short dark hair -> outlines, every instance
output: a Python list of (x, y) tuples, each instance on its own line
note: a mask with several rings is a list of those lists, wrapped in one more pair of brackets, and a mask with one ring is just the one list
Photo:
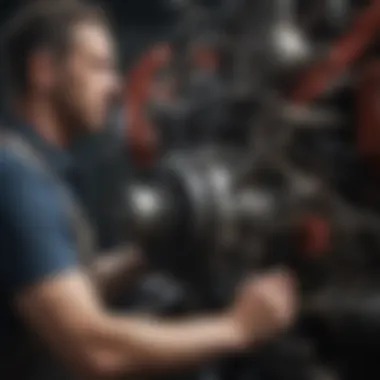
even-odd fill
[(84, 22), (98, 22), (108, 27), (108, 20), (102, 8), (91, 3), (77, 0), (36, 0), (23, 7), (10, 21), (5, 27), (2, 43), (3, 70), (7, 84), (13, 95), (23, 95), (27, 91), (29, 83), (28, 72), (28, 62), (31, 55), (41, 49), (49, 49), (55, 54), (63, 55), (67, 50), (70, 44), (72, 28), (78, 24)]

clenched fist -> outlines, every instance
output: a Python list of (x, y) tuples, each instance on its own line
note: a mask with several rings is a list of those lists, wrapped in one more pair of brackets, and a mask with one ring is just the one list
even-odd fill
[(248, 280), (238, 293), (236, 300), (228, 315), (232, 322), (236, 331), (239, 340), (244, 348), (259, 341), (271, 338), (272, 336), (291, 326), (297, 316), (298, 308), (298, 300), (296, 284), (294, 280), (289, 274), (281, 272), (277, 272)]

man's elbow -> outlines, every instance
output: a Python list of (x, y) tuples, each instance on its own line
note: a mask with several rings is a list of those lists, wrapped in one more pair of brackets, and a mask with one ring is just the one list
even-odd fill
[[(76, 334), (76, 339), (71, 339), (71, 343), (67, 346), (66, 355), (64, 351), (61, 350), (62, 358), (66, 357), (66, 362), (72, 370), (79, 378), (90, 379), (111, 380), (116, 379), (133, 374), (135, 371), (136, 362), (133, 349), (126, 349), (125, 345), (120, 345), (118, 339), (115, 339), (102, 324), (93, 324), (92, 327), (81, 331), (81, 333)], [(59, 347), (62, 350), (63, 346)]]
[(76, 361), (73, 368), (77, 375), (84, 379), (108, 380), (119, 379), (125, 376), (132, 375), (135, 371), (133, 360), (125, 355), (123, 356), (116, 352), (111, 350), (95, 348), (96, 347), (91, 347), (82, 351), (81, 354), (77, 356)]

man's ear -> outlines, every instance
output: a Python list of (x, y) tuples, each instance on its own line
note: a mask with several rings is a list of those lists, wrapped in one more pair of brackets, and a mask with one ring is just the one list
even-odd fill
[(51, 53), (45, 50), (41, 50), (36, 52), (29, 58), (28, 63), (28, 68), (29, 80), (31, 87), (37, 91), (42, 91), (46, 90), (50, 88), (54, 85), (56, 78), (55, 71), (54, 60)]

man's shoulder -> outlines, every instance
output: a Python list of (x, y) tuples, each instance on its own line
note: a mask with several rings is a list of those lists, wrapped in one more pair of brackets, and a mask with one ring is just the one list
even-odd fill
[(59, 195), (56, 187), (47, 174), (42, 171), (29, 159), (12, 147), (6, 144), (0, 144), (0, 181), (1, 185), (0, 200), (2, 207), (8, 208), (13, 206), (15, 202), (34, 202), (45, 199), (46, 204), (59, 203)]
[(4, 254), (0, 255), (0, 277), (7, 290), (12, 293), (39, 282), (52, 275), (60, 272), (76, 265), (75, 252), (75, 247), (68, 229), (67, 218), (58, 188), (52, 180), (15, 151), (4, 145), (0, 147), (0, 205), (1, 223), (0, 227), (6, 232), (0, 236), (0, 249)]
[(28, 179), (32, 179), (40, 181), (46, 179), (46, 175), (41, 171), (39, 167), (33, 159), (31, 159), (30, 155), (25, 153), (22, 149), (7, 138), (2, 138), (2, 137), (0, 132), (0, 175), (4, 180), (8, 177), (20, 176), (24, 177)]

